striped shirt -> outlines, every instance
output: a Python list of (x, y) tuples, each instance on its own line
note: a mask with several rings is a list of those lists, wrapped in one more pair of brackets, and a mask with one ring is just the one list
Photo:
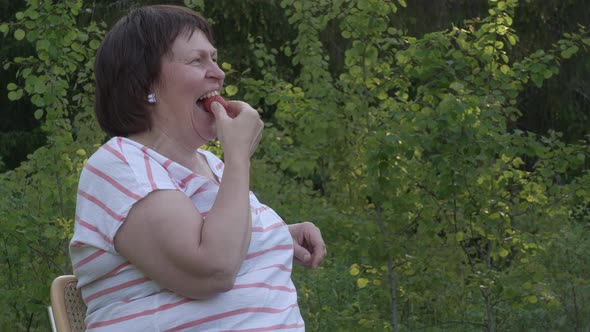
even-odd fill
[[(78, 191), (74, 234), (69, 246), (74, 272), (78, 278), (83, 298), (88, 307), (86, 321), (87, 331), (304, 331), (304, 324), (298, 307), (296, 290), (291, 279), (293, 252), (293, 242), (286, 224), (271, 208), (260, 203), (254, 194), (250, 192), (252, 223), (251, 243), (232, 290), (206, 300), (196, 300), (183, 297), (160, 287), (115, 250), (113, 239), (134, 204), (155, 190), (178, 190), (190, 197), (199, 212), (205, 217), (213, 205), (219, 186), (217, 181), (197, 174), (131, 139), (116, 137), (111, 139), (92, 155), (81, 173)], [(197, 150), (206, 158), (213, 173), (222, 181), (224, 163), (209, 151)]]

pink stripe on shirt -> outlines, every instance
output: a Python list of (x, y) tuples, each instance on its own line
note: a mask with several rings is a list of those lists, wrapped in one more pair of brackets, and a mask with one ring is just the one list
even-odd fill
[(225, 318), (246, 313), (262, 312), (271, 314), (284, 312), (294, 307), (298, 307), (298, 304), (293, 304), (287, 307), (279, 309), (275, 308), (259, 307), (253, 307), (243, 308), (221, 313), (208, 316), (200, 319), (185, 323), (175, 327), (165, 330), (167, 332), (171, 332), (183, 330), (192, 327), (203, 324), (208, 322)]
[(293, 329), (297, 329), (305, 327), (305, 324), (301, 323), (302, 324), (279, 324), (271, 326), (266, 327), (254, 328), (247, 329), (231, 330), (225, 330), (219, 332), (256, 332), (273, 331), (278, 330)]
[(143, 146), (141, 149), (144, 154), (144, 159), (147, 176), (151, 186), (152, 190), (156, 190), (157, 186), (154, 180), (151, 167), (149, 154), (148, 156), (147, 151), (147, 147)]
[(260, 207), (254, 209), (254, 214), (258, 215), (259, 214), (264, 211), (269, 209), (269, 207), (267, 206), (264, 206)]
[(139, 284), (150, 281), (150, 279), (146, 277), (144, 277), (133, 280), (108, 288), (90, 295), (84, 299), (87, 303), (101, 296), (115, 292), (119, 290), (133, 286)]
[(155, 313), (167, 310), (189, 302), (194, 301), (187, 298), (180, 301), (173, 303), (162, 305), (154, 309), (145, 310), (134, 314), (124, 316), (106, 321), (102, 321), (90, 324), (87, 328), (90, 329), (102, 327), (111, 325), (119, 323), (133, 319), (138, 317), (151, 315)]
[(277, 290), (289, 292), (296, 292), (296, 290), (297, 289), (284, 286), (275, 286), (264, 283), (252, 283), (248, 284), (238, 284), (234, 285), (233, 289), (255, 288), (264, 288), (272, 290)]
[(198, 175), (194, 173), (189, 174), (189, 175), (182, 179), (180, 185), (183, 187), (185, 187), (188, 183), (189, 182), (193, 179), (197, 177), (198, 177)]
[(97, 198), (79, 189), (78, 193), (79, 195), (92, 202), (101, 208), (108, 214), (116, 220), (123, 222), (125, 219), (125, 217), (120, 215), (116, 213), (112, 210), (104, 203)]
[(282, 221), (275, 223), (265, 228), (261, 227), (252, 227), (252, 232), (265, 232), (269, 231), (278, 227), (284, 226), (286, 224)]
[(283, 264), (274, 264), (269, 266), (268, 266), (257, 269), (256, 269), (253, 271), (262, 270), (276, 268), (286, 272), (292, 272), (292, 269)]
[(92, 254), (81, 260), (72, 267), (75, 269), (77, 269), (96, 258), (106, 253), (106, 251), (100, 249), (98, 250)]
[(77, 216), (76, 215), (75, 219), (78, 224), (89, 230), (90, 230), (96, 233), (100, 236), (108, 243), (112, 245), (113, 244), (113, 240), (105, 234), (100, 231), (97, 227), (83, 220)]
[(120, 191), (131, 198), (138, 200), (142, 197), (132, 192), (119, 183), (115, 180), (96, 168), (89, 164), (87, 164), (86, 167), (88, 170), (100, 177), (112, 185)]
[(123, 155), (118, 151), (114, 149), (114, 148), (107, 144), (106, 143), (103, 147), (109, 152), (122, 161), (127, 164), (127, 161)]
[(164, 168), (168, 170), (168, 168), (173, 162), (172, 160), (168, 159), (161, 165), (164, 167)]
[(267, 253), (272, 251), (285, 250), (289, 250), (293, 249), (293, 245), (291, 244), (287, 244), (289, 245), (278, 245), (274, 247), (256, 252), (249, 254), (244, 258), (246, 259), (250, 259)]
[(123, 138), (121, 137), (117, 137), (117, 143), (121, 152), (123, 153)]
[(107, 273), (96, 279), (96, 281), (102, 280), (114, 275), (125, 267), (130, 265), (131, 263), (128, 261), (126, 261), (115, 268), (111, 271)]

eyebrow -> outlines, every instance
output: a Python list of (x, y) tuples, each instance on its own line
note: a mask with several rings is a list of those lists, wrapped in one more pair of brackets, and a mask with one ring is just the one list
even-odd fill
[(192, 51), (200, 53), (210, 53), (212, 55), (217, 55), (217, 49), (213, 49), (213, 50), (209, 52), (205, 49), (189, 49)]

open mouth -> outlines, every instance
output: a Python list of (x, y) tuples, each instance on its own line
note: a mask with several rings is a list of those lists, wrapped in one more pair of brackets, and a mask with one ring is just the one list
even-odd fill
[(215, 96), (220, 95), (219, 91), (212, 91), (202, 96), (197, 100), (201, 102), (208, 98)]
[(202, 110), (206, 112), (205, 108), (203, 106), (203, 102), (205, 99), (220, 95), (219, 91), (213, 91), (208, 93), (207, 93), (202, 96), (199, 98), (198, 99), (196, 103), (198, 107)]

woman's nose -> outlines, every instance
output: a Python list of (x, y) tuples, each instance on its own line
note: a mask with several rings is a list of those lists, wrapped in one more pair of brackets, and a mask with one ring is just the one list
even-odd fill
[(217, 79), (222, 81), (223, 80), (224, 80), (225, 75), (224, 71), (220, 68), (216, 62), (213, 62), (211, 67), (207, 74), (207, 77)]

